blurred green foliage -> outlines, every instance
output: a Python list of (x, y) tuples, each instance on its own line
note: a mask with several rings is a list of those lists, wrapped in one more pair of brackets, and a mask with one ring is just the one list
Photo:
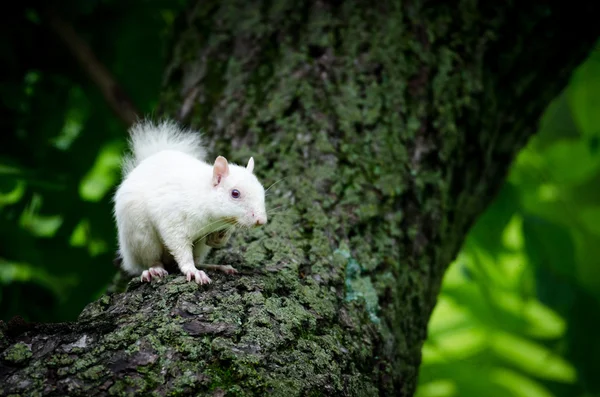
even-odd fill
[(166, 61), (170, 27), (185, 2), (178, 0), (128, 0), (61, 1), (57, 3), (25, 0), (0, 16), (0, 63), (4, 66), (0, 78), (0, 121), (3, 133), (0, 137), (0, 318), (6, 320), (19, 313), (28, 320), (55, 321), (75, 319), (83, 306), (101, 294), (116, 270), (111, 265), (116, 245), (111, 203), (112, 192), (120, 175), (119, 164), (126, 137), (126, 126), (119, 122), (96, 87), (44, 19), (43, 6), (54, 7), (87, 43), (143, 114), (151, 113), (156, 105)]
[(600, 339), (597, 335), (600, 324), (600, 162), (600, 51), (596, 50), (575, 72), (567, 88), (547, 109), (540, 122), (539, 130), (513, 164), (509, 177), (499, 195), (471, 230), (458, 257), (445, 275), (442, 291), (429, 325), (429, 337), (424, 346), (418, 397), (483, 396), (547, 397), (554, 396), (600, 396)]
[[(595, 333), (600, 325), (600, 243), (600, 54), (594, 53), (575, 73), (569, 86), (549, 107), (540, 123), (540, 131), (518, 158), (501, 193), (471, 231), (458, 258), (449, 269), (429, 329), (430, 336), (424, 347), (418, 397), (448, 396), (600, 396), (600, 381), (596, 379), (600, 342)], [(74, 320), (84, 305), (100, 295), (116, 270), (110, 266), (116, 246), (110, 196), (119, 177), (120, 154), (124, 147), (125, 127), (117, 121), (101, 94), (46, 24), (39, 9), (40, 2), (25, 1), (14, 5), (19, 10), (0, 15), (0, 61), (3, 66), (0, 83), (0, 125), (5, 133), (0, 135), (0, 318), (6, 320), (17, 314), (36, 321)], [(169, 28), (185, 1), (103, 0), (80, 2), (62, 0), (60, 9), (144, 114), (154, 110), (167, 55)]]

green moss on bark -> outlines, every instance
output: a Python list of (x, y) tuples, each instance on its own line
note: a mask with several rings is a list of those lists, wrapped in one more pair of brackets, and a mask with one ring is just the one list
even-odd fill
[(25, 364), (29, 361), (32, 356), (31, 347), (23, 342), (19, 342), (6, 349), (2, 355), (2, 359), (8, 363), (20, 366)]

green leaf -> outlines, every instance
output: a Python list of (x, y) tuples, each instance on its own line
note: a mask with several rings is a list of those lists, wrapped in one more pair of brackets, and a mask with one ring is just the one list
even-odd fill
[(25, 184), (22, 180), (5, 178), (6, 179), (0, 179), (0, 208), (3, 206), (13, 204), (19, 201), (23, 196), (25, 192)]
[(593, 135), (600, 135), (600, 63), (592, 55), (588, 60), (578, 67), (572, 76), (568, 89), (569, 103), (576, 123), (581, 133), (588, 136)]
[(455, 382), (449, 379), (439, 379), (434, 381), (426, 383), (420, 385), (415, 396), (416, 397), (451, 397), (458, 396), (458, 391)]
[(63, 217), (60, 215), (44, 215), (39, 212), (42, 205), (42, 198), (39, 194), (35, 194), (27, 207), (22, 213), (20, 219), (20, 226), (27, 230), (36, 237), (50, 237), (54, 235), (63, 222)]
[(552, 182), (562, 186), (575, 184), (584, 182), (594, 176), (600, 169), (600, 157), (592, 153), (587, 142), (583, 140), (578, 141), (560, 142), (550, 146), (543, 154), (545, 171)]
[(516, 371), (502, 368), (495, 368), (490, 371), (490, 381), (499, 385), (501, 385), (505, 388), (511, 391), (512, 395), (519, 397), (553, 397), (553, 394), (541, 384), (522, 374)]
[(115, 141), (107, 144), (102, 148), (92, 168), (85, 176), (80, 185), (80, 194), (83, 199), (89, 201), (100, 201), (116, 183), (120, 177), (121, 156), (124, 149), (124, 145), (122, 141)]
[(545, 347), (539, 344), (527, 339), (503, 332), (496, 332), (491, 336), (490, 343), (495, 352), (509, 363), (526, 372), (538, 377), (560, 382), (571, 383), (576, 382), (576, 372), (574, 367), (565, 360)]
[(76, 283), (76, 279), (73, 275), (58, 277), (50, 274), (43, 269), (38, 269), (27, 263), (8, 261), (0, 258), (0, 284), (7, 284), (15, 282), (35, 282), (53, 291), (55, 295), (61, 298), (66, 298), (66, 292), (68, 288)]

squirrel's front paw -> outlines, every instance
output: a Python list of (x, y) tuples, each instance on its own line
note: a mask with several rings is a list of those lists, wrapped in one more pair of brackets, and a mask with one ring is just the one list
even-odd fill
[(198, 284), (204, 284), (211, 283), (211, 279), (209, 278), (205, 272), (197, 269), (192, 269), (194, 270), (189, 270), (185, 271), (186, 278), (188, 282), (194, 280)]
[(151, 282), (152, 278), (161, 278), (167, 275), (168, 275), (168, 273), (164, 268), (160, 267), (152, 267), (147, 270), (142, 271), (141, 280), (143, 282)]

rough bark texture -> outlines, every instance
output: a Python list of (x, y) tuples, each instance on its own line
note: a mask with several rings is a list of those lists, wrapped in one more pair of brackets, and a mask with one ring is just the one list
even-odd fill
[(213, 275), (214, 284), (200, 287), (176, 275), (150, 285), (131, 282), (126, 293), (107, 295), (88, 306), (77, 323), (46, 325), (9, 324), (0, 335), (0, 394), (43, 395), (286, 395), (411, 396), (414, 392), (427, 325), (445, 269), (458, 250), (468, 228), (500, 187), (510, 162), (533, 131), (544, 107), (563, 88), (570, 73), (592, 47), (599, 30), (594, 2), (545, 4), (510, 1), (496, 2), (411, 0), (401, 2), (265, 0), (261, 2), (235, 1), (199, 1), (180, 18), (171, 61), (166, 73), (162, 110), (168, 115), (185, 117), (193, 127), (202, 127), (212, 140), (210, 151), (240, 163), (255, 155), (258, 177), (270, 183), (286, 177), (269, 190), (268, 206), (277, 209), (266, 227), (239, 233), (229, 248), (213, 254), (213, 261), (232, 264), (242, 270), (239, 276)]

